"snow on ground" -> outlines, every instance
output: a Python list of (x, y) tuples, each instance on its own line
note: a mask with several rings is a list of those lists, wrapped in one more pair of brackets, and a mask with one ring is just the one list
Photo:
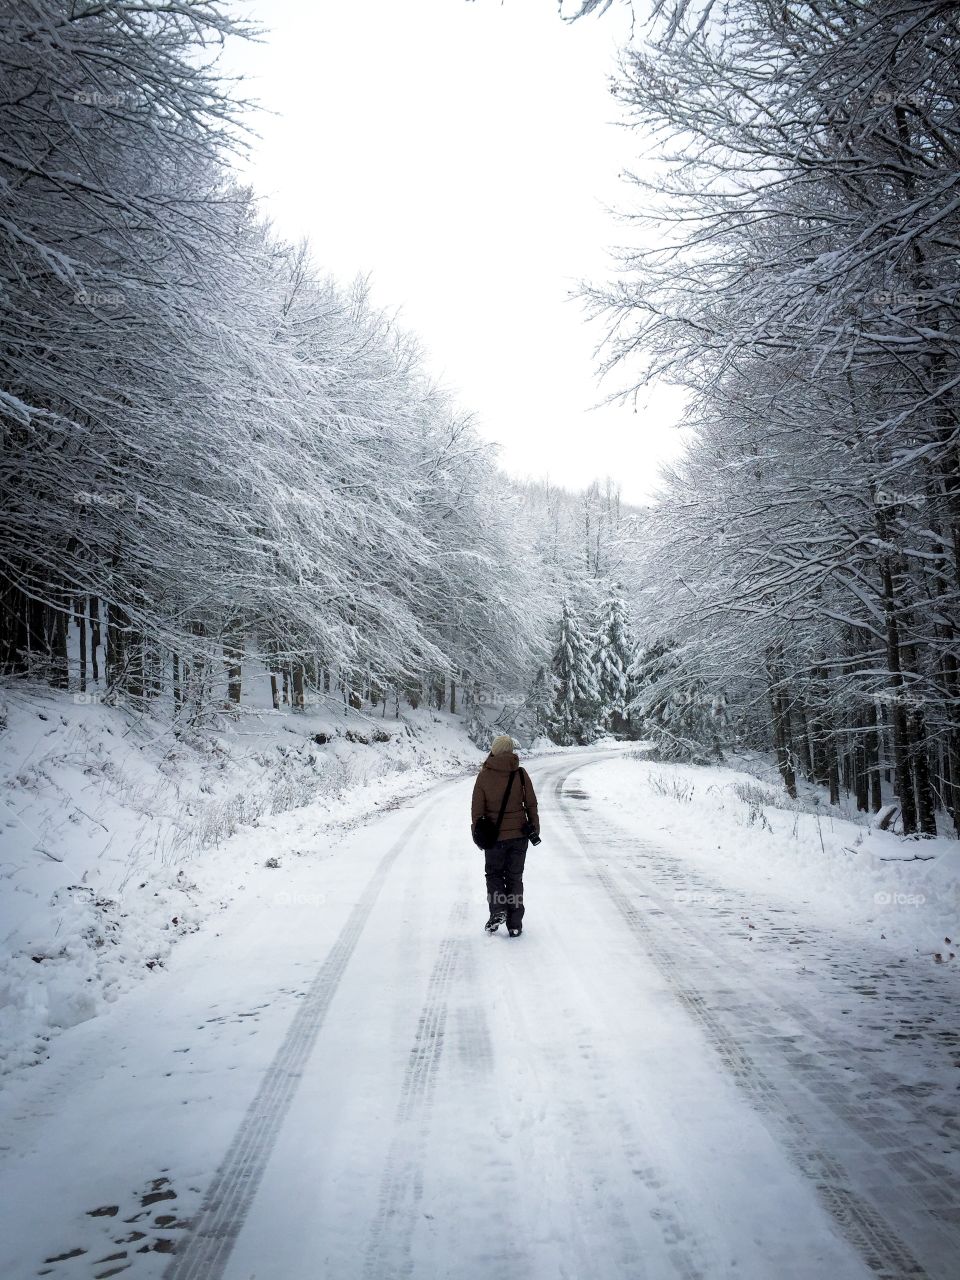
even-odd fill
[[(97, 1015), (135, 983), (166, 965), (172, 944), (222, 910), (238, 893), (265, 890), (277, 871), (265, 866), (279, 814), (311, 803), (312, 843), (331, 850), (354, 826), (430, 785), (436, 778), (474, 766), (482, 754), (466, 739), (461, 718), (430, 710), (405, 708), (400, 719), (356, 713), (335, 705), (309, 707), (302, 716), (252, 705), (187, 739), (174, 737), (168, 722), (136, 717), (87, 697), (42, 692), (16, 683), (4, 687), (0, 716), (0, 1073), (45, 1057), (52, 1035)], [(256, 829), (253, 840), (231, 842), (235, 831)], [(294, 844), (282, 853), (288, 863), (303, 854)]]
[[(790, 835), (748, 826), (732, 802), (670, 796), (700, 782), (731, 786), (731, 774), (654, 765), (608, 752), (574, 751), (529, 760), (541, 802), (544, 842), (528, 855), (524, 936), (485, 935), (482, 860), (466, 835), (471, 778), (446, 780), (351, 832), (331, 851), (315, 805), (289, 811), (230, 840), (231, 857), (248, 869), (269, 853), (280, 867), (255, 869), (215, 923), (182, 940), (150, 982), (63, 1035), (51, 1059), (11, 1078), (0, 1136), (0, 1195), (12, 1225), (0, 1247), (3, 1277), (256, 1280), (484, 1277), (493, 1269), (527, 1280), (868, 1280), (954, 1280), (960, 1221), (956, 1073), (956, 971), (890, 947), (853, 913), (840, 928), (836, 896), (814, 895), (811, 868), (785, 879)], [(864, 859), (840, 886), (873, 874)], [(802, 864), (816, 857), (804, 843), (792, 848)], [(817, 855), (846, 866), (835, 848)]]
[[(949, 916), (955, 865), (947, 842), (905, 842), (847, 820), (782, 809), (778, 792), (762, 804), (755, 779), (729, 771), (662, 765), (615, 750), (572, 750), (529, 758), (541, 805), (543, 843), (528, 853), (523, 936), (486, 935), (482, 858), (467, 835), (472, 772), (429, 784), (426, 774), (455, 758), (460, 730), (427, 714), (419, 731), (450, 739), (399, 780), (385, 773), (335, 805), (326, 797), (243, 825), (218, 849), (190, 855), (190, 873), (211, 878), (194, 896), (200, 928), (183, 937), (146, 979), (63, 1033), (45, 1061), (9, 1076), (0, 1128), (0, 1196), (8, 1225), (0, 1245), (0, 1277), (66, 1280), (299, 1280), (327, 1274), (341, 1280), (475, 1280), (500, 1270), (523, 1280), (955, 1280), (960, 1244), (957, 964), (933, 959), (931, 938)], [(74, 849), (68, 810), (41, 835), (51, 853)], [(871, 900), (879, 892), (924, 895), (908, 913)], [(938, 855), (930, 862), (902, 860), (916, 851)]]
[(723, 892), (735, 886), (762, 892), (769, 900), (803, 907), (812, 919), (877, 942), (891, 954), (922, 954), (932, 962), (960, 967), (960, 841), (950, 838), (911, 840), (873, 828), (868, 818), (842, 817), (809, 788), (799, 804), (792, 803), (779, 782), (761, 782), (752, 774), (721, 766), (687, 766), (657, 763), (639, 755), (606, 767), (591, 791), (593, 797), (619, 824), (641, 832), (678, 859), (678, 866), (711, 878), (710, 887), (697, 888), (681, 876), (670, 898), (674, 904), (722, 902)]

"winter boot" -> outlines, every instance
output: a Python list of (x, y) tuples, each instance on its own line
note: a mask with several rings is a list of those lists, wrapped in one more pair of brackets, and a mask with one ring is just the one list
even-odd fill
[(484, 927), (486, 932), (491, 933), (496, 932), (500, 924), (504, 922), (507, 914), (503, 911), (493, 911)]
[(515, 927), (509, 927), (508, 932), (510, 937), (519, 937), (522, 931), (522, 926), (517, 926)]

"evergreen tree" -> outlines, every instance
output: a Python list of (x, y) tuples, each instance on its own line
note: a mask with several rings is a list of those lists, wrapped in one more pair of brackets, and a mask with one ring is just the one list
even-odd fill
[(527, 708), (530, 714), (536, 735), (549, 734), (557, 688), (556, 679), (548, 666), (540, 665), (533, 680), (527, 700)]
[(633, 655), (633, 648), (625, 605), (618, 595), (611, 595), (604, 601), (600, 611), (593, 658), (597, 687), (601, 724), (615, 733), (622, 734), (628, 731), (629, 671)]
[(597, 736), (598, 695), (589, 644), (579, 618), (568, 602), (564, 599), (557, 642), (552, 662), (552, 672), (557, 684), (548, 729), (551, 739), (559, 745), (588, 744)]
[(726, 720), (726, 703), (724, 695), (711, 693), (703, 677), (689, 667), (682, 650), (671, 641), (664, 639), (643, 650), (630, 670), (630, 679), (636, 690), (628, 708), (632, 719), (639, 722), (644, 736), (653, 742), (652, 756), (665, 760), (705, 761), (712, 756), (722, 758), (721, 736)]

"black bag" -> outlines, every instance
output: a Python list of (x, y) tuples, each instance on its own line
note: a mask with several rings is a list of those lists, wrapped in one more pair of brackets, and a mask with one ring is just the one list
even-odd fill
[(511, 771), (495, 825), (490, 818), (484, 815), (478, 818), (473, 828), (472, 835), (475, 844), (484, 851), (493, 847), (497, 842), (505, 811), (514, 779), (517, 771)]

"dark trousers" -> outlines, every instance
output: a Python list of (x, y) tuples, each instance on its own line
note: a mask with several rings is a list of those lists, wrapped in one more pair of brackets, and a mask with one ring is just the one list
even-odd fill
[(525, 837), (496, 842), (485, 854), (485, 870), (488, 902), (491, 914), (505, 911), (507, 927), (520, 927), (524, 913), (523, 896), (523, 874), (528, 841)]

